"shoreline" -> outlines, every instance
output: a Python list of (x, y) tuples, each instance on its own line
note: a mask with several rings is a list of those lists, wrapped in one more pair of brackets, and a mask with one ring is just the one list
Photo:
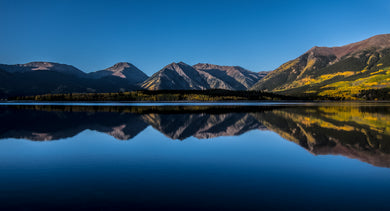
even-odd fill
[(0, 101), (0, 106), (15, 105), (57, 105), (80, 106), (251, 106), (286, 105), (309, 105), (332, 104), (337, 104), (341, 105), (350, 104), (363, 104), (378, 105), (390, 103), (390, 101), (303, 101), (296, 101), (280, 100), (276, 101), (268, 100), (262, 101)]

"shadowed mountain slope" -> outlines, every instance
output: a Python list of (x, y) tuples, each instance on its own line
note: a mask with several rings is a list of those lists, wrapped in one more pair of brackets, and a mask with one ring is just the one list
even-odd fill
[(39, 70), (35, 71), (10, 73), (0, 73), (7, 76), (3, 77), (0, 77), (0, 93), (3, 97), (22, 96), (45, 94), (74, 93), (108, 92), (128, 91), (138, 89), (135, 85), (131, 85), (124, 79), (110, 77), (98, 79), (81, 78), (73, 75), (50, 71), (44, 70)]
[(135, 84), (147, 78), (148, 77), (135, 67), (128, 63), (119, 63), (106, 70), (113, 74), (98, 73), (92, 74), (87, 74), (80, 70), (72, 66), (68, 65), (50, 62), (31, 62), (31, 63), (11, 65), (0, 64), (0, 98), (4, 98), (8, 97), (47, 94), (72, 93), (111, 92), (126, 91), (141, 89)]
[(246, 90), (251, 87), (269, 72), (261, 72), (257, 73), (250, 71), (238, 66), (224, 66), (209, 64), (199, 63), (193, 66), (206, 80), (209, 85), (212, 89), (217, 89), (240, 90)]
[(21, 73), (37, 71), (41, 70), (50, 71), (67, 74), (72, 75), (79, 77), (86, 77), (86, 73), (70, 65), (62, 64), (51, 62), (29, 62), (31, 63), (22, 64), (8, 65), (4, 64), (0, 64), (0, 69), (12, 73)]

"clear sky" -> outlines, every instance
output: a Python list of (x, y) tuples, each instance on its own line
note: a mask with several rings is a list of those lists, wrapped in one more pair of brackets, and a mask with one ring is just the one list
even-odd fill
[(159, 70), (169, 63), (182, 61), (192, 65), (200, 62), (224, 65), (238, 65), (253, 71), (272, 70), (288, 60), (295, 58), (314, 46), (337, 46), (359, 41), (378, 34), (390, 33), (390, 0), (316, 1), (288, 1), (276, 0), (259, 1), (239, 0), (235, 1), (189, 0), (176, 1), (170, 0), (151, 1), (146, 0), (130, 1), (113, 0), (109, 1), (55, 0), (48, 1), (30, 0), (0, 0), (0, 63), (10, 64), (25, 63), (32, 61), (49, 61), (70, 64), (87, 72), (100, 70), (122, 61), (131, 62), (149, 75)]

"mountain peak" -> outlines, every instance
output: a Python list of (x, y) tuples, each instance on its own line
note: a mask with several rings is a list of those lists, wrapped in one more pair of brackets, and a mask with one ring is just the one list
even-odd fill
[(369, 38), (362, 41), (356, 43), (367, 44), (369, 44), (377, 46), (381, 46), (386, 47), (390, 45), (390, 34), (381, 34)]
[(127, 79), (130, 83), (139, 83), (147, 79), (148, 77), (145, 73), (132, 64), (127, 62), (118, 62), (112, 66), (103, 70), (98, 71), (90, 73), (90, 77), (95, 78), (101, 78), (111, 76)]
[(49, 65), (60, 64), (58, 63), (52, 62), (38, 61), (32, 61), (34, 62), (29, 62), (21, 65), (27, 65), (25, 66), (30, 65), (28, 66), (32, 65), (30, 66), (37, 65)]
[(80, 77), (84, 77), (85, 75), (86, 74), (77, 68), (71, 65), (63, 64), (53, 62), (37, 61), (33, 61), (35, 62), (24, 63), (26, 64), (5, 65), (0, 65), (1, 67), (7, 71), (12, 73), (15, 72), (23, 72), (38, 71), (38, 70), (59, 72), (61, 73), (74, 75)]
[(167, 69), (175, 69), (173, 70), (177, 71), (181, 69), (191, 67), (191, 68), (193, 67), (181, 61), (179, 62), (173, 62), (165, 66), (162, 70)]
[(225, 71), (234, 69), (238, 70), (241, 69), (239, 70), (244, 70), (246, 69), (240, 66), (233, 66), (219, 65), (207, 63), (198, 63), (193, 66), (193, 67), (199, 69), (219, 69)]
[(69, 67), (73, 67), (74, 66), (63, 64), (52, 62), (38, 61), (34, 61), (32, 62), (31, 62), (23, 64), (19, 64), (19, 66), (28, 67), (35, 67), (31, 70), (48, 70), (52, 67), (57, 67), (61, 66), (65, 67), (65, 66)]
[(168, 66), (173, 66), (178, 65), (176, 66), (184, 65), (189, 66), (189, 65), (181, 61), (179, 62), (173, 62), (167, 65)]
[(137, 69), (137, 70), (139, 69), (135, 67), (135, 66), (130, 63), (126, 62), (119, 62), (110, 67), (105, 69), (106, 70), (114, 72), (122, 71), (127, 70), (133, 70)]
[(116, 66), (125, 66), (127, 67), (133, 64), (130, 63), (128, 62), (119, 62), (113, 65)]
[(217, 67), (219, 67), (219, 65), (217, 65), (206, 63), (198, 63), (192, 66), (195, 68), (204, 69), (211, 69)]
[(342, 46), (332, 47), (323, 47), (315, 46), (308, 50), (306, 53), (312, 53), (316, 55), (327, 56), (334, 55), (338, 58), (368, 49), (374, 48), (379, 50), (382, 49), (386, 48), (390, 48), (390, 34), (380, 34), (382, 35), (377, 35), (361, 41)]

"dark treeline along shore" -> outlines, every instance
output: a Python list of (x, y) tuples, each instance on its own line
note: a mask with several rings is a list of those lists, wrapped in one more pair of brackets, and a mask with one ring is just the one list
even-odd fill
[(245, 69), (239, 66), (225, 66), (203, 63), (199, 63), (192, 66), (182, 62), (168, 64), (150, 77), (132, 64), (125, 62), (120, 62), (106, 69), (88, 73), (82, 71), (73, 66), (69, 65), (50, 62), (34, 62), (12, 65), (0, 64), (0, 99), (11, 100), (72, 100), (76, 101), (105, 100), (169, 101), (185, 100), (192, 101), (249, 100), (311, 99), (318, 100), (390, 100), (390, 33), (372, 37), (362, 41), (338, 47), (314, 47), (295, 59), (288, 61), (272, 71), (264, 71), (256, 72)]
[[(72, 93), (50, 94), (11, 97), (7, 100), (26, 101), (133, 101), (166, 102), (190, 101), (194, 102), (217, 101), (270, 101), (268, 100), (277, 101), (299, 101), (306, 100), (304, 101), (323, 100), (344, 100), (347, 98), (339, 97), (302, 96), (283, 95), (270, 92), (258, 91), (242, 91), (220, 90), (216, 90), (144, 90), (124, 92), (106, 93)], [(386, 88), (384, 89), (375, 89), (365, 90), (360, 94), (355, 96), (367, 96), (359, 99), (362, 100), (390, 100), (390, 88)]]
[(58, 94), (50, 94), (31, 96), (25, 96), (11, 97), (10, 100), (24, 100), (47, 101), (191, 101), (195, 102), (200, 101), (247, 101), (270, 100), (298, 100), (303, 98), (299, 98), (291, 96), (287, 96), (259, 91), (242, 91), (220, 90), (141, 90), (139, 91), (122, 92), (112, 93), (80, 93)]

